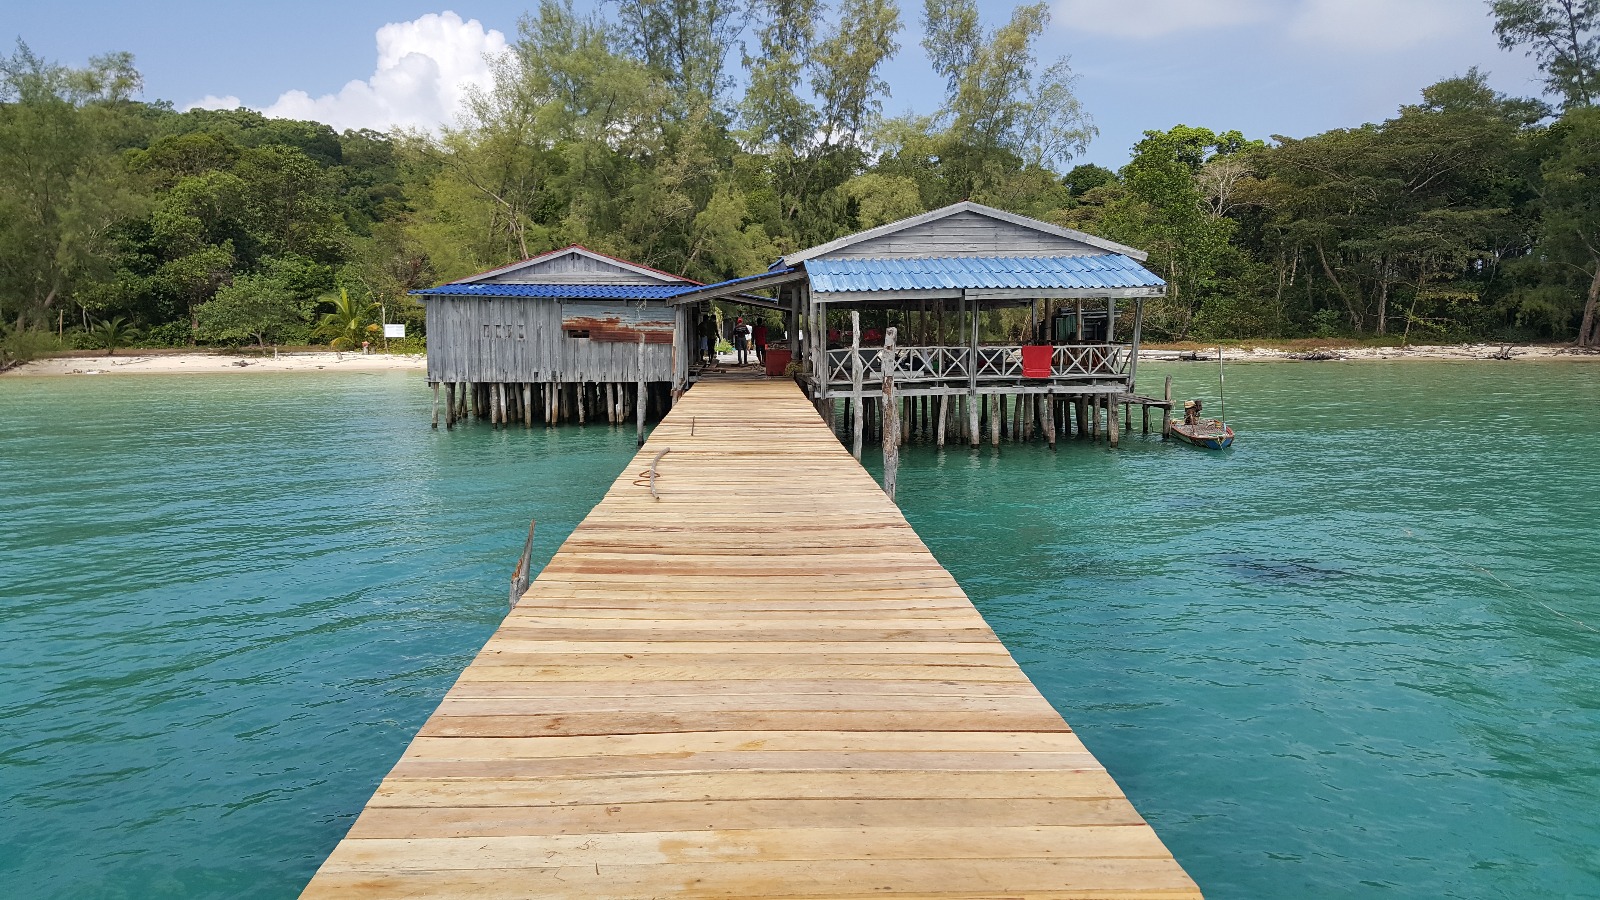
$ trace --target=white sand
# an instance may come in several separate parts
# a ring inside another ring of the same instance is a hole
[[[1311,355],[1324,359],[1357,361],[1366,360],[1496,360],[1504,350],[1512,360],[1546,360],[1551,359],[1600,360],[1600,351],[1581,350],[1569,346],[1482,344],[1462,344],[1458,345],[1418,345],[1405,348],[1391,347],[1328,348],[1304,351],[1285,350],[1270,348],[1228,348],[1224,350],[1224,359],[1228,361],[1295,361]],[[1142,359],[1171,360],[1185,358],[1190,354],[1198,352],[1202,359],[1216,360],[1217,349],[1213,347],[1208,350],[1184,351],[1147,348],[1141,351]]]
[[[422,355],[398,355],[322,352],[282,353],[277,358],[200,353],[141,355],[135,349],[114,356],[64,357],[37,360],[8,371],[7,376],[166,374],[202,373],[206,374],[308,372],[368,372],[422,370],[426,369],[426,357]]]

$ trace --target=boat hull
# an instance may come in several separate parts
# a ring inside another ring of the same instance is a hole
[[[1214,420],[1204,420],[1193,426],[1177,421],[1171,423],[1170,433],[1174,437],[1193,446],[1214,450],[1221,450],[1231,446],[1234,438],[1234,430],[1221,421]]]

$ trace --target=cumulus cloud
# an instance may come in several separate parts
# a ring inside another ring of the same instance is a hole
[[[369,128],[382,131],[396,126],[434,131],[454,120],[470,87],[487,88],[493,83],[489,58],[505,51],[508,45],[503,32],[485,28],[477,19],[465,20],[452,11],[427,14],[408,22],[386,24],[376,32],[377,65],[370,79],[349,81],[338,93],[313,97],[304,90],[288,90],[262,112],[269,117],[307,119],[323,122],[339,130]],[[233,108],[240,105],[237,97],[206,97],[189,108]]]
[[[1376,52],[1387,52],[1460,36],[1465,31],[1487,31],[1487,18],[1480,9],[1476,15],[1464,15],[1461,0],[1303,0],[1288,21],[1288,35],[1305,43],[1332,46],[1345,50]]]
[[[1268,0],[1124,0],[1110,7],[1101,0],[1057,0],[1051,18],[1058,27],[1118,37],[1159,37],[1178,32],[1249,24],[1269,17],[1276,5]]]
[[[243,105],[240,98],[233,95],[218,96],[209,94],[200,100],[191,103],[184,107],[184,111],[192,109],[223,110],[231,110],[236,109]]]

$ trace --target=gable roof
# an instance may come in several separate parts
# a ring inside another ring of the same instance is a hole
[[[969,201],[964,201],[943,208],[864,231],[785,256],[777,265],[791,267],[799,263],[838,252],[853,245],[880,238],[957,215],[969,213],[1061,238],[1081,243],[1108,253],[1120,254],[1143,262],[1149,256],[1146,252],[1092,235]]]
[[[651,267],[627,261],[574,244],[567,247],[554,250],[458,280],[451,284],[471,284],[490,280],[545,263],[569,254],[584,257],[610,267],[634,274],[646,276],[654,280],[697,286],[698,282]]]

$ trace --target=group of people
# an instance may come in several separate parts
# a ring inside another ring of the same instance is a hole
[[[749,354],[753,347],[758,364],[765,364],[768,339],[768,330],[765,323],[758,321],[754,324],[747,323],[743,317],[737,317],[730,329],[729,339],[736,354],[737,365],[749,365]],[[715,319],[709,313],[701,319],[697,329],[702,362],[709,365],[715,362],[718,331]]]

